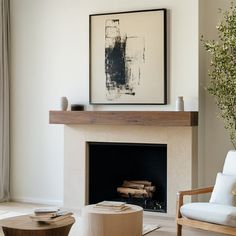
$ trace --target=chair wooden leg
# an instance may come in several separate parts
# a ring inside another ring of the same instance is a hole
[[[182,225],[178,224],[177,225],[177,236],[182,236]]]

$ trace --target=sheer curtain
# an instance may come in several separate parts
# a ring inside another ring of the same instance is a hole
[[[9,21],[10,13],[9,4],[10,0],[0,0],[0,60],[0,201],[4,201],[9,200],[9,94],[9,70],[10,50],[9,45],[10,47],[10,36],[9,27],[10,29]]]

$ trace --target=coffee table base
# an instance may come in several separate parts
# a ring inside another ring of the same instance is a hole
[[[27,214],[23,216],[14,217],[1,220],[0,221],[0,225],[2,228],[5,236],[66,236],[68,235],[71,228],[75,221],[74,217],[69,217],[61,220],[54,223],[48,224],[42,224],[35,222],[33,222]]]
[[[3,227],[3,231],[5,236],[66,236],[68,235],[72,225],[67,225],[69,226],[66,226],[59,228],[47,230],[37,230],[39,231],[28,230],[12,229]]]

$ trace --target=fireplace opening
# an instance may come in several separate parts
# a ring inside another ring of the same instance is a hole
[[[131,143],[120,143],[88,142],[88,204],[94,204],[106,200],[119,201],[123,201],[130,204],[140,205],[147,211],[166,212],[167,206],[167,144],[153,144]]]

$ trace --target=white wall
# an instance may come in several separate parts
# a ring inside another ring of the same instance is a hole
[[[198,110],[198,0],[151,0],[147,1],[139,0],[101,0],[97,1],[91,0],[11,0],[12,46],[12,70],[11,93],[11,193],[13,199],[29,201],[58,203],[62,201],[63,187],[63,125],[48,125],[48,110],[59,109],[59,98],[66,95],[71,103],[81,103],[87,105],[85,109],[116,110],[174,110],[176,96],[184,95],[186,110]],[[169,104],[165,106],[88,106],[88,94],[89,80],[88,75],[89,21],[89,14],[145,9],[153,9],[156,8],[168,8],[169,34]]]

